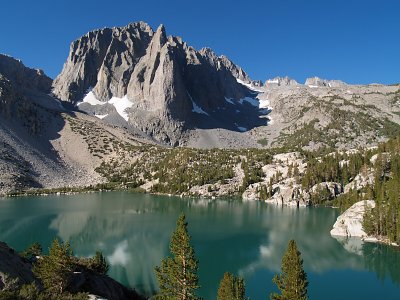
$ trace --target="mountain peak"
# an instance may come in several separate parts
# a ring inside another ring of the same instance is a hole
[[[155,32],[145,22],[135,22],[127,26],[95,31],[75,41],[71,47],[69,56],[61,73],[53,83],[53,93],[61,99],[75,104],[79,103],[79,108],[92,114],[109,115],[107,119],[119,124],[126,122],[157,139],[170,144],[176,144],[185,127],[195,127],[205,121],[201,119],[231,104],[225,98],[239,100],[250,94],[249,88],[236,81],[251,82],[245,72],[224,56],[219,57],[209,48],[204,48],[198,51],[189,46],[178,37],[171,36],[167,37],[165,27],[161,24]],[[218,126],[237,128],[234,121],[228,119]],[[84,98],[90,89],[91,100]],[[221,123],[218,115],[212,122]],[[239,115],[230,107],[234,116]],[[251,125],[242,124],[246,129]]]
[[[313,87],[341,87],[347,85],[346,83],[340,80],[330,80],[322,79],[318,77],[314,76],[316,77],[307,78],[305,84],[306,86]]]
[[[297,80],[292,79],[287,76],[283,77],[278,77],[280,76],[276,77],[275,78],[266,80],[265,85],[266,87],[283,86],[295,86],[300,84],[296,81]]]

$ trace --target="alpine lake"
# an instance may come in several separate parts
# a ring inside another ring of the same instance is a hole
[[[339,213],[337,209],[320,207],[300,208],[282,207],[260,202],[245,202],[238,199],[224,200],[195,199],[120,192],[102,192],[88,194],[36,196],[9,198],[0,198],[0,239],[19,251],[38,241],[46,251],[55,237],[70,242],[75,255],[88,257],[94,255],[96,250],[102,251],[110,265],[109,276],[149,296],[157,290],[154,269],[169,252],[169,240],[181,212],[185,213],[199,266],[200,289],[198,293],[205,300],[216,299],[217,289],[224,272],[228,271],[243,277],[246,283],[246,295],[252,299],[269,299],[269,294],[277,290],[272,281],[273,276],[280,272],[281,259],[290,239],[295,239],[304,261],[304,268],[309,277],[309,299],[400,299],[400,249],[380,244],[364,243],[360,239],[332,238],[329,233]]]

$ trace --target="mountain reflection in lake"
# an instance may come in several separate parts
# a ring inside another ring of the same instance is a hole
[[[381,298],[391,299],[399,293],[398,285],[400,281],[400,253],[395,248],[368,243],[364,244],[358,239],[333,239],[329,232],[337,216],[338,211],[328,208],[284,208],[257,202],[243,202],[239,200],[216,200],[186,199],[119,192],[65,196],[30,197],[0,200],[0,239],[18,250],[22,250],[32,242],[39,241],[46,249],[55,236],[70,241],[76,256],[92,256],[98,248],[106,256],[111,266],[109,276],[150,295],[157,287],[153,270],[168,253],[169,238],[175,227],[176,220],[181,211],[186,213],[193,244],[200,263],[199,273],[201,288],[201,296],[205,299],[215,299],[219,282],[226,270],[243,276],[246,280],[248,295],[253,299],[268,298],[269,293],[275,288],[271,281],[274,274],[280,271],[281,258],[287,246],[288,240],[293,238],[297,241],[310,282],[309,292],[312,299],[352,299],[361,297],[365,299]]]

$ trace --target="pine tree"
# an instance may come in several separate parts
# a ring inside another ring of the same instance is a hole
[[[95,256],[91,258],[90,266],[88,267],[94,271],[101,274],[107,274],[108,270],[109,270],[109,266],[106,260],[101,251],[96,251],[96,252]]]
[[[281,293],[281,294],[274,293],[269,296],[273,300],[304,300],[308,299],[307,290],[308,283],[307,279],[307,275],[303,269],[303,261],[301,258],[301,253],[298,251],[296,243],[294,240],[289,240],[288,248],[282,259],[281,274],[277,275],[273,278],[273,281],[277,286]]]
[[[179,217],[177,223],[177,227],[172,235],[170,243],[170,251],[173,256],[162,259],[161,266],[155,268],[156,276],[158,280],[160,291],[156,298],[157,299],[180,300],[194,300],[199,299],[194,292],[199,288],[197,275],[198,263],[194,251],[190,244],[190,236],[187,229],[187,223],[185,219],[185,215],[182,213]]]
[[[42,255],[42,246],[37,242],[36,242],[31,245],[24,251],[20,255],[29,260],[34,261],[36,258],[37,257]]]
[[[217,300],[244,300],[245,298],[245,284],[243,278],[237,277],[228,272],[225,272],[223,277],[220,283],[219,290],[218,288]]]
[[[46,290],[57,298],[56,295],[60,295],[65,292],[70,283],[74,266],[72,258],[73,254],[69,243],[60,243],[58,239],[54,239],[53,243],[49,249],[49,255],[41,257],[34,265],[33,271],[36,276],[40,278]]]

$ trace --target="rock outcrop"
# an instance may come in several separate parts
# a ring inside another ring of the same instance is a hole
[[[343,192],[343,188],[341,184],[336,182],[322,182],[317,184],[312,187],[310,192],[313,194],[318,194],[322,193],[325,195],[327,194],[330,199],[332,199],[336,197]]]
[[[309,192],[301,187],[301,185],[297,184],[293,178],[289,178],[278,183],[273,186],[273,196],[264,202],[280,205],[292,206],[303,207],[311,205]]]
[[[366,206],[371,208],[375,207],[375,202],[372,200],[367,200],[365,201],[360,201],[354,204],[338,217],[337,220],[333,226],[333,229],[329,232],[333,236],[361,237],[366,237],[367,235],[363,229],[362,224]]]
[[[296,86],[300,84],[296,81],[297,80],[292,79],[287,76],[283,77],[274,77],[276,78],[266,80],[265,85],[265,87],[270,88],[274,87],[287,86]]]
[[[139,22],[118,28],[107,28],[90,32],[71,44],[69,56],[60,75],[54,80],[53,93],[62,100],[76,104],[82,101],[86,103],[85,96],[90,92],[91,104],[97,106],[91,109],[91,113],[106,103],[113,105],[118,113],[129,123],[149,135],[168,144],[177,144],[181,134],[186,128],[199,127],[221,121],[221,118],[212,118],[215,111],[226,108],[231,105],[226,99],[238,100],[251,95],[251,91],[236,80],[251,83],[250,79],[246,73],[224,56],[217,56],[210,48],[204,48],[198,51],[187,45],[180,37],[167,36],[163,24],[154,32],[147,23]],[[202,122],[196,119],[202,118],[210,119]],[[85,110],[85,106],[79,105],[80,109]]]
[[[322,79],[318,77],[313,77],[311,78],[307,78],[305,84],[306,86],[313,87],[342,87],[346,85],[346,83],[342,81],[338,80],[330,80]]]
[[[25,261],[16,253],[14,249],[10,248],[6,243],[0,241],[0,291],[6,287],[9,281],[13,281],[15,286],[19,286],[33,282],[35,278],[31,270],[31,265]]]
[[[264,175],[261,182],[254,183],[247,187],[247,188],[242,195],[243,200],[260,200],[260,193],[261,189],[271,189],[270,194],[272,195],[268,199],[264,199],[265,202],[278,205],[293,206],[306,206],[310,205],[311,196],[308,190],[303,189],[301,185],[297,183],[294,174],[303,174],[306,168],[306,166],[300,153],[298,152],[288,152],[274,155],[272,163],[264,166],[262,168]]]

